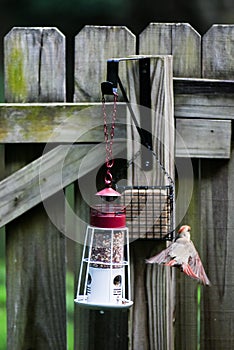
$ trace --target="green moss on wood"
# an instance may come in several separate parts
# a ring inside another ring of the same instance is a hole
[[[24,75],[24,52],[21,50],[17,48],[13,48],[10,55],[9,56],[7,64],[7,68],[6,72],[7,76],[8,87],[11,92],[13,96],[17,96],[17,100],[22,102],[26,101],[27,93],[27,86],[26,81]]]

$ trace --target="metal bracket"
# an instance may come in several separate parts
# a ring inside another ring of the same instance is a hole
[[[107,81],[101,83],[102,95],[111,95],[117,92],[118,84],[121,91],[125,102],[126,102],[131,115],[137,130],[140,136],[142,145],[141,160],[143,170],[148,171],[152,169],[152,161],[153,157],[152,153],[153,149],[152,144],[151,105],[151,93],[150,70],[150,57],[132,57],[130,58],[111,59],[107,61]],[[121,61],[134,60],[139,60],[139,74],[140,96],[140,105],[147,107],[140,111],[140,126],[138,123],[124,88],[118,74],[119,68],[119,62]]]
[[[145,146],[142,149],[142,166],[143,170],[147,171],[152,169],[152,162],[153,158],[152,153],[152,133],[151,110],[151,92],[150,69],[150,58],[144,58],[139,60],[139,69],[140,91],[140,105],[147,107],[143,109],[140,114],[140,121],[142,130],[144,135],[144,139],[141,139],[141,143]]]

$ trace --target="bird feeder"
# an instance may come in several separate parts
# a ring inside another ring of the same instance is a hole
[[[99,204],[90,208],[90,225],[87,227],[79,276],[77,294],[75,302],[81,306],[97,309],[116,308],[128,308],[134,303],[131,301],[130,280],[129,255],[129,242],[128,229],[126,226],[126,218],[125,207],[118,202],[118,198],[122,195],[112,188],[112,178],[111,169],[114,163],[112,156],[112,149],[115,125],[116,113],[117,92],[115,88],[111,89],[114,96],[114,105],[112,117],[112,122],[110,134],[108,132],[104,93],[103,97],[104,134],[106,145],[106,165],[105,188],[96,194],[99,199]]]
[[[129,255],[129,244],[128,229],[126,226],[126,221],[125,208],[116,203],[120,194],[111,188],[106,188],[96,194],[102,202],[90,209],[90,224],[87,228],[86,233],[79,277],[77,295],[75,301],[81,306],[100,309],[111,308],[128,308],[134,303],[131,301],[130,282]]]

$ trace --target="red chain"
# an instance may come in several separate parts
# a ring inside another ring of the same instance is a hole
[[[105,149],[106,147],[106,163],[107,171],[105,179],[105,184],[109,186],[111,186],[112,182],[112,175],[110,171],[110,168],[112,168],[114,164],[114,159],[112,158],[113,154],[112,152],[114,133],[115,129],[115,125],[117,110],[117,103],[118,97],[117,93],[113,92],[114,98],[114,104],[113,108],[111,126],[110,133],[110,135],[108,131],[107,120],[107,116],[106,109],[105,98],[103,95],[102,101],[102,105],[104,121],[104,139],[106,144]]]

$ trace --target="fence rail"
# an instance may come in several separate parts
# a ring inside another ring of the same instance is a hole
[[[152,126],[157,136],[163,137],[169,150],[173,148],[173,126],[168,130],[162,120],[173,118],[173,102],[176,131],[175,153],[177,170],[184,167],[184,171],[178,180],[178,194],[176,202],[177,225],[182,222],[192,225],[192,238],[199,251],[212,284],[211,288],[200,287],[177,271],[174,276],[168,269],[145,266],[144,259],[164,247],[164,243],[148,241],[136,241],[131,244],[134,306],[129,314],[116,311],[103,314],[93,311],[75,309],[75,350],[95,349],[180,350],[228,350],[234,348],[233,328],[234,282],[232,255],[234,248],[233,230],[234,166],[232,127],[234,100],[234,69],[232,44],[234,32],[234,25],[215,25],[202,37],[187,23],[152,23],[138,36],[139,48],[137,53],[137,37],[126,27],[104,26],[85,26],[75,37],[74,94],[74,103],[66,103],[66,63],[65,58],[66,44],[64,35],[57,28],[13,28],[4,39],[5,103],[0,104],[0,141],[4,146],[1,163],[5,162],[5,179],[0,182],[1,193],[0,224],[6,228],[7,345],[9,350],[44,349],[66,349],[66,240],[69,247],[67,254],[76,254],[76,260],[80,260],[81,246],[77,243],[71,244],[62,233],[72,227],[70,238],[80,237],[83,228],[76,223],[66,222],[67,205],[65,197],[58,197],[66,186],[80,178],[92,176],[103,161],[98,145],[102,140],[102,131],[100,127],[100,83],[106,80],[106,59],[148,54],[151,63],[152,107],[155,112],[152,119]],[[120,75],[132,105],[139,103],[138,67],[134,60],[120,65]],[[157,151],[170,174],[174,178],[174,156],[168,156],[168,151],[156,143]],[[86,220],[87,209],[80,190],[75,187],[75,213]],[[125,125],[126,104],[120,102],[118,119]],[[126,126],[119,125],[116,136],[125,138],[129,131]],[[191,160],[193,167],[193,189],[186,164]],[[128,173],[135,182],[142,181],[142,173]],[[117,157],[125,151],[125,145],[118,143],[115,152]],[[147,179],[155,185],[156,172],[151,172]],[[76,281],[79,263],[74,268]],[[186,199],[191,192],[191,200],[186,205]],[[120,92],[119,101],[124,102]],[[61,173],[62,165],[62,178],[56,174]]]

